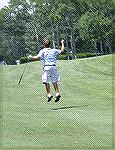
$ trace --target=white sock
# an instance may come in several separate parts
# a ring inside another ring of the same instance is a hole
[[[56,93],[56,97],[60,95],[59,93]]]
[[[48,95],[49,99],[51,96],[50,92]]]

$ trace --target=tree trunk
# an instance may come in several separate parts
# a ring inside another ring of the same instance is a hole
[[[67,29],[65,29],[66,34],[65,38],[66,42],[66,47],[67,53],[67,60],[69,60],[69,56],[68,53],[69,54],[68,41],[68,36]]]
[[[36,26],[34,24],[34,29],[37,42],[38,41],[38,37],[37,30]]]
[[[106,39],[105,43],[108,48],[109,52],[107,53],[112,53],[112,45],[109,39]]]
[[[103,50],[102,41],[100,41],[100,43],[101,55],[103,55]]]
[[[74,35],[73,29],[71,29],[71,47],[72,55],[72,59],[76,58],[75,57],[75,55],[76,51],[75,48]]]
[[[57,25],[57,46],[59,49],[59,33],[58,22]]]
[[[55,48],[55,35],[54,30],[52,34],[53,44],[53,48]]]
[[[73,34],[71,29],[71,50],[73,54]]]
[[[94,41],[95,53],[96,57],[97,55],[97,43],[98,42]]]

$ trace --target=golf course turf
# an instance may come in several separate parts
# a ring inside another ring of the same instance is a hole
[[[62,149],[73,150],[104,149],[108,150],[112,148],[112,55],[105,55],[91,58],[71,60],[68,61],[64,60],[58,61],[57,66],[59,73],[61,77],[59,84],[60,94],[61,92],[61,98],[59,102],[55,103],[55,95],[53,87],[51,89],[53,96],[52,102],[47,103],[47,97],[45,89],[41,79],[42,73],[42,62],[31,62],[28,64],[21,82],[19,85],[18,82],[22,73],[23,69],[26,64],[16,65],[7,65],[3,67],[3,130],[3,149],[8,150],[18,149],[22,150],[26,149],[34,150],[32,149],[41,150],[45,149],[64,150]]]

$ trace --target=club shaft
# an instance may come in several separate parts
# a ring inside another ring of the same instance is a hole
[[[21,76],[18,83],[19,85],[21,81],[23,76],[28,63],[28,60],[25,66]]]

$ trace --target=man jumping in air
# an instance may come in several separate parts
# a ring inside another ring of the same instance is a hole
[[[62,38],[61,43],[61,50],[55,49],[50,48],[51,43],[50,40],[45,40],[44,43],[44,48],[41,50],[40,51],[38,55],[37,56],[33,56],[29,55],[28,58],[28,59],[39,60],[41,59],[43,62],[44,67],[43,70],[42,81],[44,85],[45,83],[45,87],[47,92],[48,98],[47,102],[50,102],[53,97],[51,94],[50,89],[50,85],[49,81],[50,79],[53,84],[55,91],[55,93],[56,97],[55,102],[58,102],[59,101],[61,96],[59,90],[57,82],[58,82],[60,78],[58,73],[57,71],[56,64],[57,58],[56,60],[57,55],[58,55],[64,52],[64,41]]]

